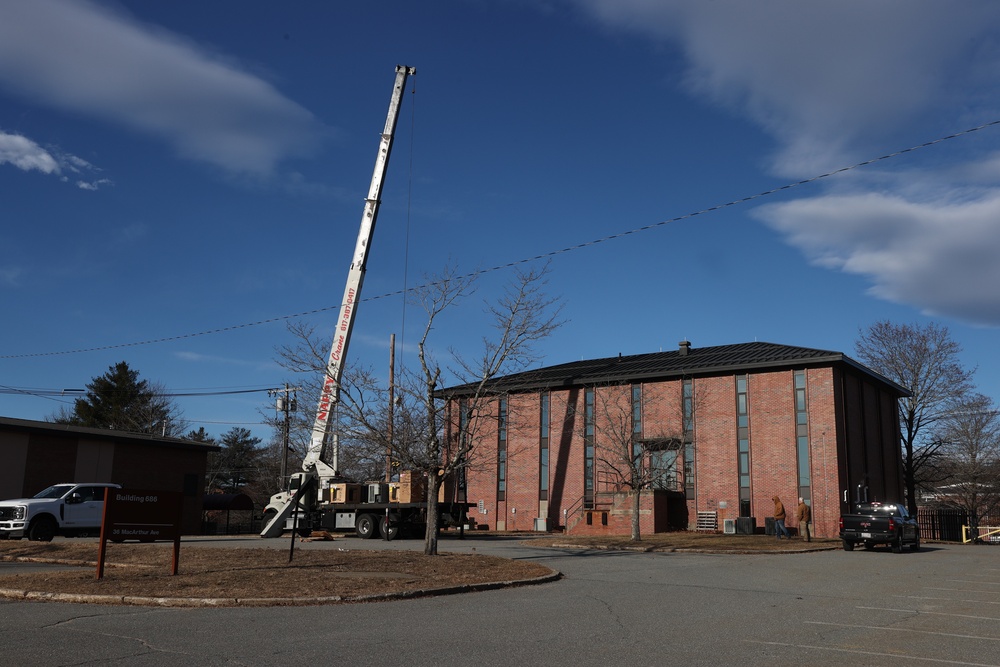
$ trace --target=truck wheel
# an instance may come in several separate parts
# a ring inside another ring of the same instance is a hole
[[[50,517],[42,516],[35,519],[32,523],[28,532],[29,540],[34,541],[41,541],[48,542],[52,540],[55,535],[56,529],[56,522]]]
[[[901,536],[896,537],[891,543],[891,548],[893,553],[902,553],[902,540]]]
[[[359,538],[370,539],[378,533],[378,522],[371,514],[362,514],[357,518],[356,527],[356,532]]]
[[[853,542],[847,540],[843,540],[843,550],[846,551],[853,551],[854,547],[855,546]]]
[[[917,540],[909,545],[909,547],[912,552],[916,552],[919,551],[920,547],[920,542],[918,538]]]
[[[389,521],[386,517],[382,517],[379,525],[382,537],[389,541],[393,539],[398,535],[399,529],[398,524],[389,525]]]

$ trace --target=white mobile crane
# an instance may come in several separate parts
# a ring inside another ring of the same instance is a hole
[[[382,133],[370,188],[365,204],[355,249],[337,322],[312,432],[310,446],[302,464],[302,471],[290,476],[288,491],[275,494],[265,510],[265,525],[261,533],[261,537],[275,537],[280,535],[292,519],[295,508],[299,506],[303,523],[310,521],[309,512],[316,510],[316,489],[323,485],[328,486],[338,476],[336,452],[333,467],[321,460],[330,434],[336,405],[339,400],[340,384],[365,274],[365,269],[378,213],[382,188],[390,156],[399,109],[407,77],[416,73],[415,68],[400,65],[396,67],[396,75],[384,129]]]

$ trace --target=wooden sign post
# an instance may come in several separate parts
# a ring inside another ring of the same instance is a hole
[[[105,495],[104,512],[101,529],[97,574],[98,579],[103,578],[107,540],[117,542],[132,539],[144,542],[174,540],[172,575],[176,575],[178,571],[182,509],[182,494],[177,492],[108,488]]]

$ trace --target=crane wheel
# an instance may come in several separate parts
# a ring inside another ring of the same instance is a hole
[[[370,539],[379,534],[379,524],[377,519],[373,516],[369,514],[362,514],[357,518],[356,525],[356,532],[359,538]]]
[[[385,540],[390,541],[398,535],[399,529],[398,524],[394,522],[390,523],[389,519],[383,516],[379,523],[380,531],[381,535]]]

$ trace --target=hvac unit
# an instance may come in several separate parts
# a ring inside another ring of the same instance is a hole
[[[741,535],[752,535],[756,533],[756,517],[740,517],[736,519],[736,534]]]
[[[381,483],[370,483],[368,486],[368,503],[384,503],[389,502],[389,484]]]
[[[736,519],[723,519],[724,529],[724,534],[736,534]]]

